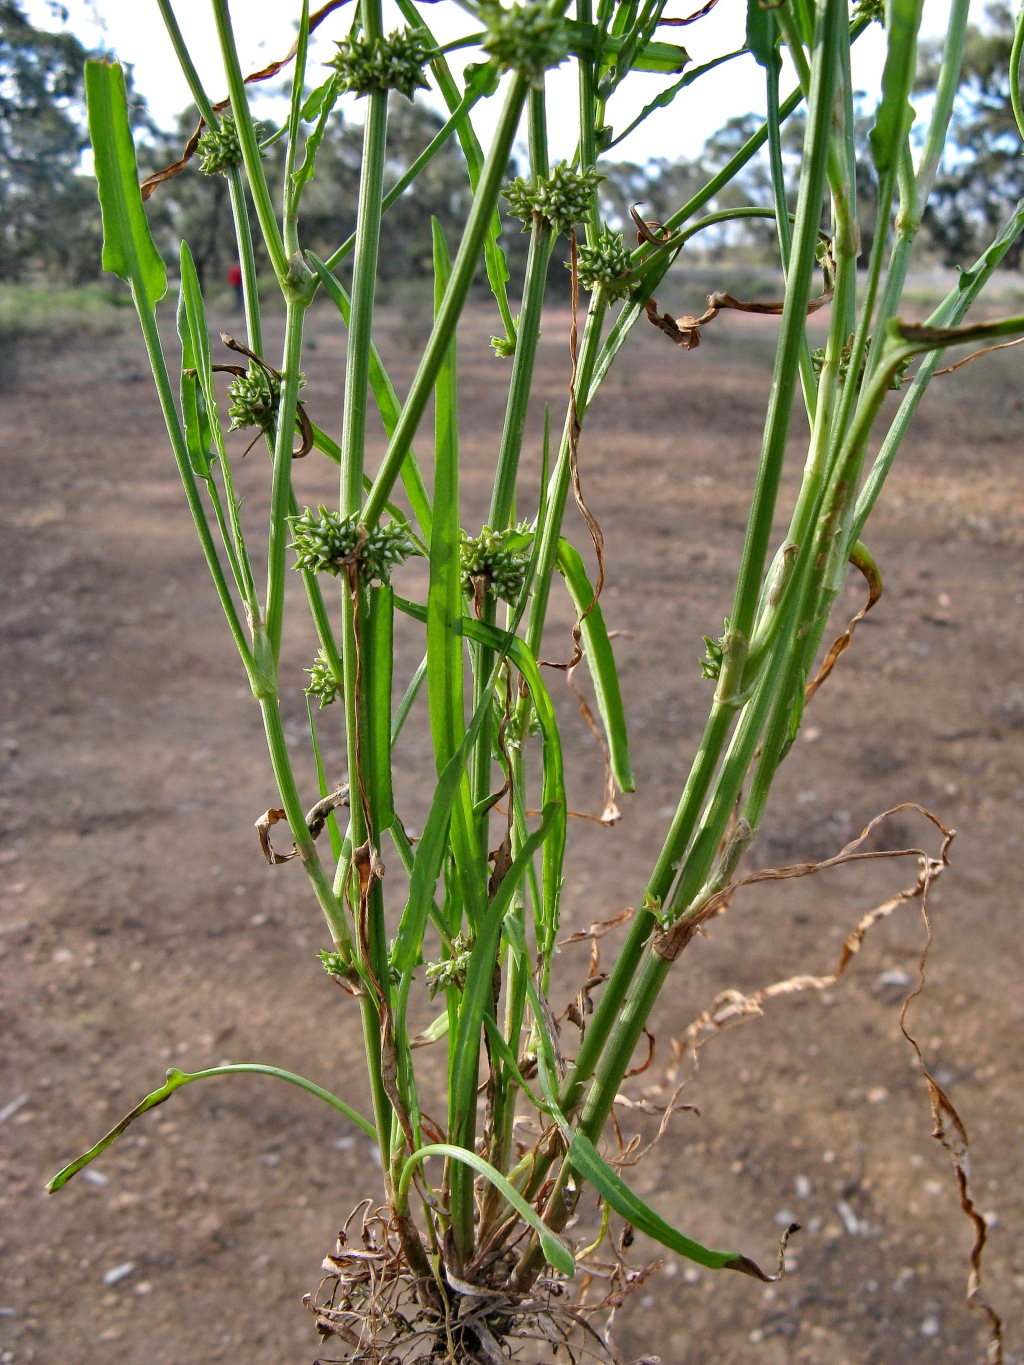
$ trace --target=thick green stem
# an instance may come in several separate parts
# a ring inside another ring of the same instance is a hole
[[[438,371],[443,361],[475,275],[501,187],[528,87],[527,77],[517,73],[512,79],[500,121],[485,164],[445,295],[426,348],[382,464],[362,511],[362,521],[370,527],[377,522],[396,482],[433,389]]]
[[[287,279],[289,262],[264,171],[258,139],[249,109],[244,79],[239,62],[228,4],[228,0],[212,0],[214,13],[228,84],[231,105],[250,188],[266,247],[275,271],[282,283]]]

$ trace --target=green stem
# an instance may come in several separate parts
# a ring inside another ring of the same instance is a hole
[[[244,79],[238,58],[227,0],[212,0],[217,30],[227,78],[232,111],[238,133],[244,164],[265,244],[276,274],[283,284],[287,279],[289,263],[263,167],[259,144],[249,108]]]
[[[402,464],[414,438],[467,297],[496,205],[528,87],[527,78],[516,72],[511,81],[502,113],[480,180],[449,282],[430,337],[384,459],[362,511],[361,520],[368,526],[375,525],[400,473]]]
[[[275,433],[268,553],[267,589],[265,610],[266,632],[275,675],[272,687],[276,694],[276,667],[279,660],[283,625],[285,588],[287,571],[286,554],[291,535],[289,516],[294,505],[291,477],[292,452],[295,434],[304,320],[307,305],[290,298],[286,303],[286,313],[280,396]]]

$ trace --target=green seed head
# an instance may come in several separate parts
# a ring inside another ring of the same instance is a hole
[[[375,90],[396,89],[411,101],[417,88],[428,88],[423,72],[426,63],[436,50],[421,30],[406,28],[376,39],[360,35],[351,35],[337,44],[338,52],[331,64],[338,72],[342,90],[361,96]]]
[[[462,587],[467,596],[473,597],[480,587],[512,605],[524,583],[526,570],[529,560],[529,547],[532,539],[527,523],[521,523],[517,527],[496,531],[485,525],[478,537],[470,538],[463,533],[461,553]]]
[[[702,637],[706,647],[706,656],[699,661],[702,674],[706,679],[719,679],[724,658],[724,651],[725,643],[730,631],[730,624],[727,617],[724,622],[724,632],[722,637],[717,641],[706,635]]]
[[[568,42],[564,20],[561,15],[553,14],[542,0],[532,0],[506,8],[497,0],[483,0],[479,10],[488,30],[481,46],[499,71],[515,70],[526,74],[534,88],[542,88],[544,71],[560,64],[568,55]]]
[[[630,254],[621,235],[603,224],[593,246],[581,244],[578,250],[578,276],[580,284],[589,292],[593,293],[599,285],[603,285],[607,296],[612,299],[623,297],[628,294],[631,284],[629,277],[632,267]]]
[[[854,18],[865,16],[870,21],[875,21],[885,27],[885,0],[859,0],[854,9]]]
[[[598,184],[605,178],[592,167],[582,171],[573,170],[565,160],[555,164],[547,177],[528,181],[520,177],[515,178],[503,192],[512,215],[529,223],[535,213],[547,219],[555,233],[569,233],[575,223],[583,220],[590,211],[593,195]]]
[[[270,429],[274,424],[280,400],[281,381],[254,365],[250,365],[248,372],[234,379],[229,387],[229,404],[230,430],[258,427],[263,430]]]
[[[318,954],[319,959],[327,972],[333,976],[345,978],[349,976],[350,969],[339,952],[328,950],[320,950]]]
[[[236,123],[233,115],[227,113],[222,115],[220,125],[216,128],[208,128],[199,140],[197,147],[201,169],[207,175],[225,174],[230,167],[243,165],[243,157]],[[261,131],[260,124],[254,124],[258,137]]]
[[[311,668],[305,671],[310,675],[310,684],[305,690],[306,696],[316,696],[319,700],[319,705],[321,709],[335,701],[340,694],[340,688],[329,662],[321,648]]]
[[[459,933],[452,941],[452,951],[448,958],[435,963],[426,963],[425,978],[428,985],[431,999],[440,991],[452,986],[462,991],[464,987],[471,950],[471,943]]]
[[[308,569],[315,573],[326,572],[337,577],[353,565],[357,566],[360,580],[365,583],[388,583],[394,566],[419,553],[405,525],[393,521],[377,525],[369,531],[359,523],[356,512],[345,517],[320,505],[316,514],[310,508],[291,520],[294,537],[292,547],[297,553],[295,568]]]

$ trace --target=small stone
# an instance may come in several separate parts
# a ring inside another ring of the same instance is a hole
[[[811,743],[815,742],[821,738],[822,730],[818,727],[812,726],[804,728],[801,732],[804,742]]]
[[[919,1334],[927,1338],[934,1338],[938,1336],[940,1331],[940,1325],[938,1317],[934,1314],[929,1314],[921,1323],[919,1329]]]
[[[876,978],[876,984],[883,988],[904,988],[910,984],[910,975],[898,967],[880,972]]]
[[[138,1295],[143,1296],[149,1294],[152,1289],[152,1285],[149,1281],[138,1282],[133,1291]]]
[[[83,1173],[83,1179],[89,1184],[98,1188],[108,1185],[108,1178],[103,1172],[89,1167]]]
[[[788,1227],[797,1221],[792,1212],[787,1209],[783,1209],[776,1212],[774,1219],[777,1226],[784,1228]]]
[[[764,1333],[762,1329],[756,1328],[749,1332],[748,1339],[752,1344],[758,1344],[764,1341]]]
[[[878,1104],[883,1102],[888,1099],[889,1093],[887,1089],[880,1085],[869,1090],[866,1097],[869,1103]]]
[[[27,1104],[29,1098],[28,1094],[22,1094],[9,1102],[0,1109],[0,1123],[5,1122],[12,1117]]]
[[[845,1200],[839,1200],[836,1204],[836,1211],[839,1215],[848,1234],[852,1236],[858,1235],[863,1231],[861,1223],[849,1202]]]
[[[683,1278],[684,1282],[691,1285],[695,1285],[701,1282],[702,1277],[699,1271],[694,1266],[687,1266],[683,1272]]]
[[[336,1138],[332,1145],[335,1150],[340,1151],[346,1151],[350,1149],[354,1146],[356,1139],[352,1135]]]
[[[807,1199],[811,1196],[812,1190],[812,1185],[810,1180],[805,1174],[800,1174],[796,1176],[794,1184],[796,1196],[803,1201]]]
[[[135,1261],[126,1261],[115,1266],[104,1273],[102,1281],[105,1286],[114,1286],[132,1275],[135,1269]]]

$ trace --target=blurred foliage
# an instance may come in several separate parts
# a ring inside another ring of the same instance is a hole
[[[1010,103],[1009,59],[1013,38],[1014,17],[1009,5],[1001,2],[987,5],[983,25],[968,25],[961,86],[956,99],[946,154],[923,225],[946,265],[959,265],[974,257],[1024,195],[1024,158]],[[941,39],[923,46],[917,89],[919,94],[934,91],[942,56]],[[1024,243],[1018,238],[1006,256],[1005,266],[1020,270]]]
[[[82,71],[87,51],[73,33],[43,30],[28,21],[20,0],[0,0],[0,281],[20,281],[43,275],[70,285],[99,279],[100,231],[94,184],[81,165],[86,143]],[[1009,57],[1014,18],[1001,0],[987,8],[983,24],[969,27],[963,79],[953,118],[950,144],[922,230],[947,266],[970,260],[1024,193],[1024,161],[1009,105]],[[756,115],[734,117],[708,139],[698,157],[601,163],[600,201],[604,220],[633,240],[630,208],[636,204],[647,221],[664,221],[734,155],[759,124]],[[388,212],[380,265],[381,289],[431,277],[430,219],[437,218],[454,250],[469,203],[461,152],[453,138]],[[228,186],[223,176],[204,176],[195,158],[182,174],[160,185],[147,206],[159,246],[169,263],[175,263],[182,238],[189,242],[204,289],[226,282],[235,257]],[[331,121],[304,203],[305,245],[326,259],[354,231],[363,129],[340,113]],[[719,226],[698,238],[679,265],[732,255],[751,265],[777,262],[776,228],[768,219]],[[392,185],[443,125],[439,115],[423,103],[394,100],[389,113],[387,177]],[[198,120],[194,108],[183,112],[172,130],[158,130],[136,99],[133,117],[140,136],[139,162],[144,175],[176,161]],[[858,156],[858,202],[864,258],[870,249],[875,211],[874,175],[866,141],[874,112],[860,102],[855,109]],[[707,207],[708,211],[744,204],[770,206],[773,201],[767,155],[762,151]],[[506,217],[502,241],[509,263],[513,295],[519,293],[529,240],[516,220]],[[788,200],[794,203],[803,135],[803,115],[797,110],[786,126],[783,148]],[[940,40],[923,46],[917,93],[933,91],[941,54]],[[281,175],[281,142],[267,151],[271,184]],[[551,272],[551,290],[568,297],[568,273]],[[1012,248],[1006,265],[1020,269],[1023,241]],[[555,255],[568,262],[568,243],[558,241]]]

